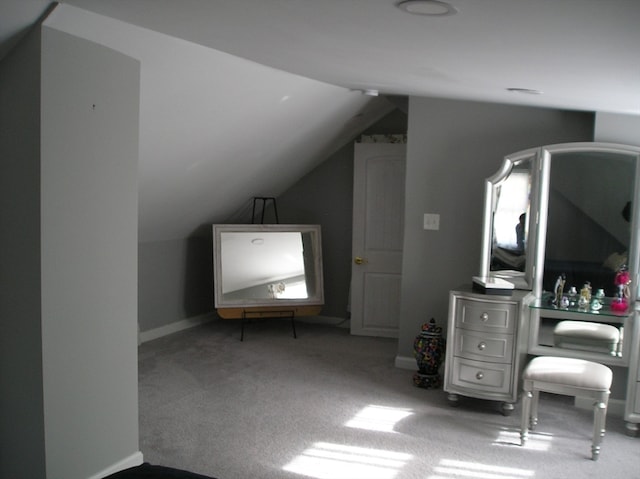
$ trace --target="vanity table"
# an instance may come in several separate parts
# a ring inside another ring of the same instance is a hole
[[[615,367],[614,384],[618,384],[615,400],[623,402],[628,435],[637,435],[640,421],[640,307],[636,301],[639,296],[640,209],[633,205],[640,205],[640,147],[603,143],[567,143],[530,149],[505,156],[499,170],[486,180],[479,277],[510,281],[516,289],[511,296],[491,295],[461,287],[450,292],[447,351],[444,388],[452,405],[462,396],[501,401],[503,415],[511,412],[521,389],[521,372],[531,356],[546,355],[586,359]],[[606,294],[603,307],[579,306],[565,298],[572,286],[579,290],[587,285]],[[629,306],[623,313],[611,309],[611,300],[623,293]],[[624,290],[615,284],[616,273],[627,270],[631,282]]]

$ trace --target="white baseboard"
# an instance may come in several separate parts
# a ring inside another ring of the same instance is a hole
[[[345,318],[331,317],[318,315],[316,316],[306,316],[294,318],[296,322],[303,322],[315,324],[325,324],[343,328],[350,328],[350,320]]]
[[[396,355],[394,364],[396,368],[410,370],[416,370],[418,369],[416,361],[417,360],[413,357],[402,356]]]
[[[139,450],[133,454],[119,461],[104,469],[96,474],[91,476],[86,479],[101,479],[111,474],[119,472],[128,468],[139,466],[143,463],[143,455]]]
[[[139,331],[138,336],[138,344],[141,344],[171,334],[200,325],[208,321],[217,320],[216,314],[212,313],[202,315],[185,319],[153,329],[145,331]],[[309,316],[303,317],[295,318],[296,322],[302,322],[331,325],[344,328],[350,328],[350,319],[322,316]]]
[[[204,323],[215,319],[215,315],[212,313],[202,315],[188,318],[175,322],[153,329],[145,331],[141,331],[139,334],[139,344],[156,339],[171,334],[200,325]]]

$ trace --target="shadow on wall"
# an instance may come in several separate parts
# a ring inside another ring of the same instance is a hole
[[[214,310],[213,281],[213,263],[212,230],[211,225],[206,224],[199,227],[187,238],[185,256],[184,287],[183,303],[184,317],[188,318],[210,313]]]

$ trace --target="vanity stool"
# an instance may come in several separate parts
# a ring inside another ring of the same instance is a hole
[[[595,349],[614,356],[618,355],[620,336],[620,330],[612,325],[582,321],[574,321],[566,320],[558,323],[554,329],[553,333],[555,346],[560,347],[593,351]]]
[[[605,423],[607,406],[612,380],[612,372],[608,367],[598,363],[579,359],[547,356],[540,356],[530,361],[523,372],[523,391],[521,429],[521,446],[528,439],[528,428],[534,429],[537,424],[539,395],[540,391],[558,394],[592,399],[594,403],[594,421],[592,447],[592,460],[597,460],[600,450],[600,444],[605,433]]]

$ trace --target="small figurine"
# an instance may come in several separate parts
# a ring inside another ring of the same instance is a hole
[[[613,311],[623,312],[627,310],[629,303],[628,299],[630,295],[630,290],[629,286],[631,282],[631,278],[626,265],[622,265],[615,276],[614,283],[618,288],[617,296],[613,298],[610,306]]]
[[[557,306],[561,305],[566,276],[563,272],[557,279],[554,288],[554,292],[555,296],[553,304]]]
[[[588,282],[585,282],[581,290],[580,291],[580,296],[585,298],[587,303],[588,304],[591,300],[592,292],[592,288],[590,282],[586,281]]]
[[[571,287],[568,294],[569,296],[569,306],[571,307],[575,307],[577,303],[576,299],[578,294],[577,290],[575,286],[571,286]]]
[[[580,295],[578,302],[578,309],[581,311],[586,311],[589,305],[589,301],[587,300],[586,296],[582,295]]]
[[[631,282],[631,278],[628,270],[626,265],[623,265],[618,271],[616,275],[614,280],[614,284],[618,287],[618,297],[630,298],[630,291],[629,286]]]
[[[591,310],[594,311],[598,311],[603,307],[601,302],[600,301],[597,297],[594,297],[591,303]]]
[[[562,309],[567,309],[569,306],[570,302],[568,297],[567,296],[563,296],[561,300],[560,307]]]

